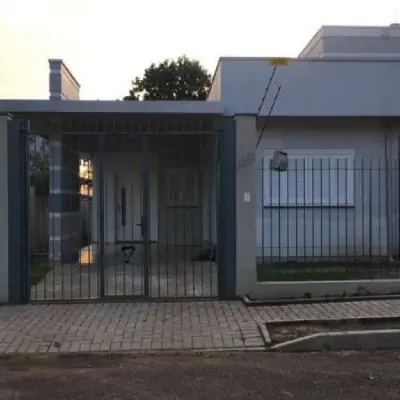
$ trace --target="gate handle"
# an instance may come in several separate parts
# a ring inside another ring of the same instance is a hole
[[[145,217],[141,216],[141,222],[136,224],[136,226],[140,226],[141,228],[141,236],[144,237],[144,225],[145,227],[144,218]]]

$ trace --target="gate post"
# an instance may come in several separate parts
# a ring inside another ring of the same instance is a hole
[[[218,125],[217,130],[219,170],[218,187],[218,209],[217,216],[218,220],[217,224],[218,230],[218,275],[219,297],[227,299],[236,297],[236,196],[236,144],[235,121],[230,118],[224,118]]]
[[[237,268],[237,295],[251,295],[252,291],[257,284],[257,256],[256,233],[256,193],[257,153],[256,146],[257,140],[256,115],[235,115],[236,131],[236,194],[236,219],[237,223],[240,228],[238,232],[236,246]]]
[[[8,116],[2,115],[0,119],[0,150],[2,154],[0,158],[0,188],[3,193],[0,211],[0,303],[23,304],[29,300],[28,271],[27,226],[27,182],[26,159],[26,138],[29,126],[23,121],[13,120]]]

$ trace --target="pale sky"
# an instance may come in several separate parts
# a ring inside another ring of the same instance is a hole
[[[219,56],[296,56],[321,25],[387,25],[400,20],[400,0],[335,0],[269,0],[224,1],[220,0],[66,0],[0,0],[0,98],[48,98],[48,58],[62,58],[80,83],[82,99],[119,99],[128,93],[131,80],[137,75],[141,75],[149,63],[177,57],[184,54],[197,59],[213,74]]]

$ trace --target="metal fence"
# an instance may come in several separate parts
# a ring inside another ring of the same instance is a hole
[[[41,154],[32,153],[32,141],[29,142],[28,161],[29,174],[40,168],[40,183],[45,182],[49,199],[48,214],[49,227],[48,254],[30,258],[30,300],[53,301],[135,298],[213,297],[218,294],[216,212],[217,207],[216,190],[216,136],[211,134],[188,134],[160,135],[121,134],[115,135],[91,134],[51,135],[44,139],[48,145],[38,150]],[[37,211],[30,209],[31,214]]]
[[[398,159],[361,158],[343,157],[319,157],[290,158],[282,171],[275,167],[269,158],[263,160],[261,169],[257,171],[260,195],[257,201],[257,222],[258,280],[265,281],[332,280],[355,279],[400,278],[399,257],[399,186]]]

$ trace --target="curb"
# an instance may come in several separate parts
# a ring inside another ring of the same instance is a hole
[[[269,333],[267,328],[267,324],[264,322],[260,320],[258,321],[256,321],[257,327],[262,338],[265,346],[267,348],[271,346],[272,341]]]
[[[0,364],[8,362],[38,362],[78,360],[85,361],[116,360],[133,359],[141,357],[154,357],[197,356],[206,356],[211,357],[223,354],[223,355],[228,356],[240,353],[245,353],[249,352],[256,353],[260,353],[265,352],[265,346],[254,346],[256,347],[219,348],[191,349],[175,350],[171,349],[159,350],[137,350],[115,351],[99,351],[77,352],[61,352],[57,353],[53,352],[31,353],[8,353],[0,354]]]
[[[315,324],[317,325],[322,324],[326,324],[340,322],[344,323],[359,322],[360,324],[364,323],[373,322],[387,322],[400,321],[400,315],[396,316],[378,316],[358,317],[336,318],[321,318],[307,319],[277,320],[265,321],[264,324],[273,326],[288,325],[307,324],[311,325]]]
[[[246,307],[265,306],[283,305],[298,304],[307,304],[330,303],[355,302],[360,301],[393,300],[400,299],[400,295],[382,295],[358,296],[336,297],[328,297],[308,298],[288,299],[266,300],[251,300],[248,295],[245,295],[240,298]]]
[[[393,329],[389,330],[360,331],[338,332],[330,332],[318,333],[295,339],[285,342],[277,344],[267,349],[267,351],[276,352],[310,352],[333,351],[358,350],[373,350],[396,349],[400,349],[400,329]]]

